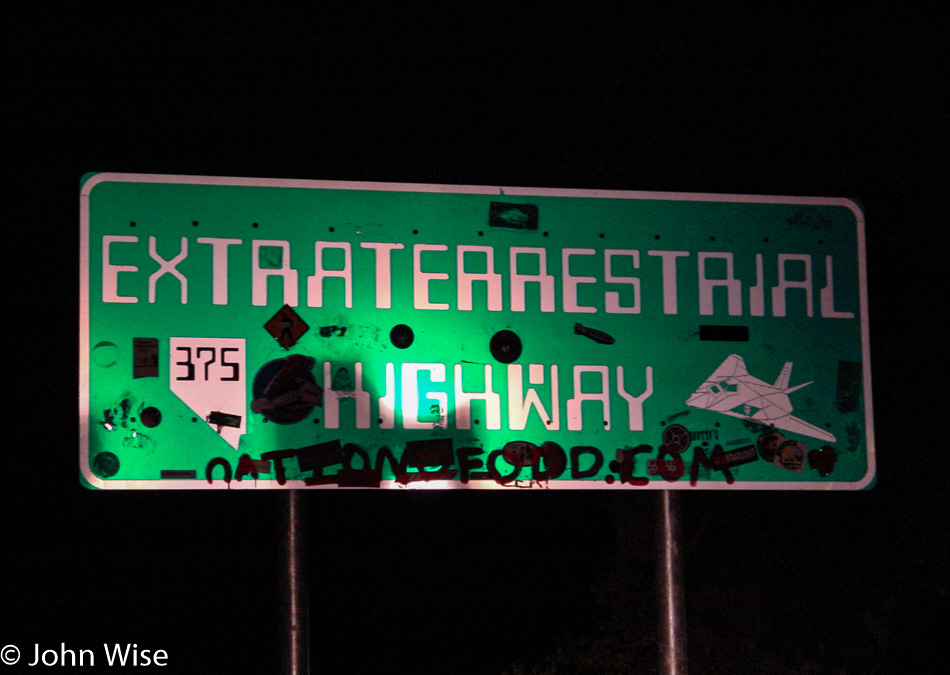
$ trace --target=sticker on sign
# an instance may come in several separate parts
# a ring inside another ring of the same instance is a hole
[[[619,489],[863,489],[874,482],[863,213],[849,199],[313,181],[101,173],[85,175],[81,187],[80,470],[85,485],[105,489],[366,488]]]

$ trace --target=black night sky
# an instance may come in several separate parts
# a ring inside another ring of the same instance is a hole
[[[239,28],[194,16],[100,17],[83,8],[51,25],[46,16],[8,36],[4,73],[5,236],[8,346],[3,543],[3,645],[14,644],[32,661],[33,648],[95,649],[98,669],[102,643],[135,643],[141,648],[168,651],[168,672],[278,673],[279,493],[266,491],[98,492],[81,488],[78,477],[78,203],[80,177],[91,171],[487,185],[851,197],[865,205],[878,479],[867,492],[686,492],[682,497],[689,663],[696,673],[932,673],[942,652],[936,617],[947,610],[947,567],[944,332],[948,101],[944,20],[889,15],[661,16],[657,13],[415,16],[254,18]],[[336,490],[305,494],[309,521],[312,672],[516,673],[657,672],[654,556],[656,495],[635,492],[415,491]]]

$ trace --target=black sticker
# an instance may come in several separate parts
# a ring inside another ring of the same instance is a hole
[[[197,472],[194,470],[185,470],[163,469],[160,474],[160,479],[171,480],[179,479],[193,480],[197,478]]]
[[[240,415],[226,413],[215,411],[209,413],[206,419],[208,423],[221,427],[226,427],[240,428],[242,419]]]
[[[538,230],[539,217],[538,206],[530,204],[517,204],[497,202],[490,202],[489,225],[493,227],[534,230]]]
[[[749,342],[749,326],[704,325],[700,325],[700,341],[724,341]]]
[[[614,338],[605,332],[584,326],[579,323],[575,323],[574,328],[574,334],[581,335],[589,338],[592,340],[601,344],[614,344],[615,340]]]
[[[133,338],[133,379],[149,377],[158,377],[158,339],[154,338]]]
[[[510,364],[517,360],[520,356],[522,352],[522,344],[520,339],[517,334],[509,330],[501,330],[494,334],[489,344],[490,352],[495,359],[501,363]]]
[[[118,473],[120,465],[119,459],[114,453],[108,452],[101,452],[96,455],[91,464],[92,471],[99,477],[103,479],[110,478]]]
[[[408,325],[402,324],[398,324],[391,329],[390,334],[390,341],[396,348],[405,349],[412,345],[414,339],[414,334],[412,330]]]

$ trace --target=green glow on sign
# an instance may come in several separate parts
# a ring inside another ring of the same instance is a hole
[[[874,474],[861,212],[849,200],[365,184],[93,174],[82,185],[81,467],[85,481],[99,488],[346,487],[590,488],[855,489],[867,486]]]

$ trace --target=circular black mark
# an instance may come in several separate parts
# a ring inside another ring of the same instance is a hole
[[[414,334],[411,328],[404,324],[398,324],[391,329],[390,334],[390,340],[393,345],[400,349],[406,349],[414,342]]]
[[[154,407],[148,407],[141,411],[140,419],[143,425],[149,428],[153,428],[159,425],[162,420],[162,416],[160,410]]]
[[[117,456],[110,452],[101,452],[95,456],[92,462],[91,468],[97,476],[104,479],[112,477],[118,472],[120,464]]]
[[[507,364],[514,362],[519,358],[522,352],[522,343],[519,337],[513,332],[509,330],[500,330],[491,339],[489,347],[492,355],[497,361]]]

